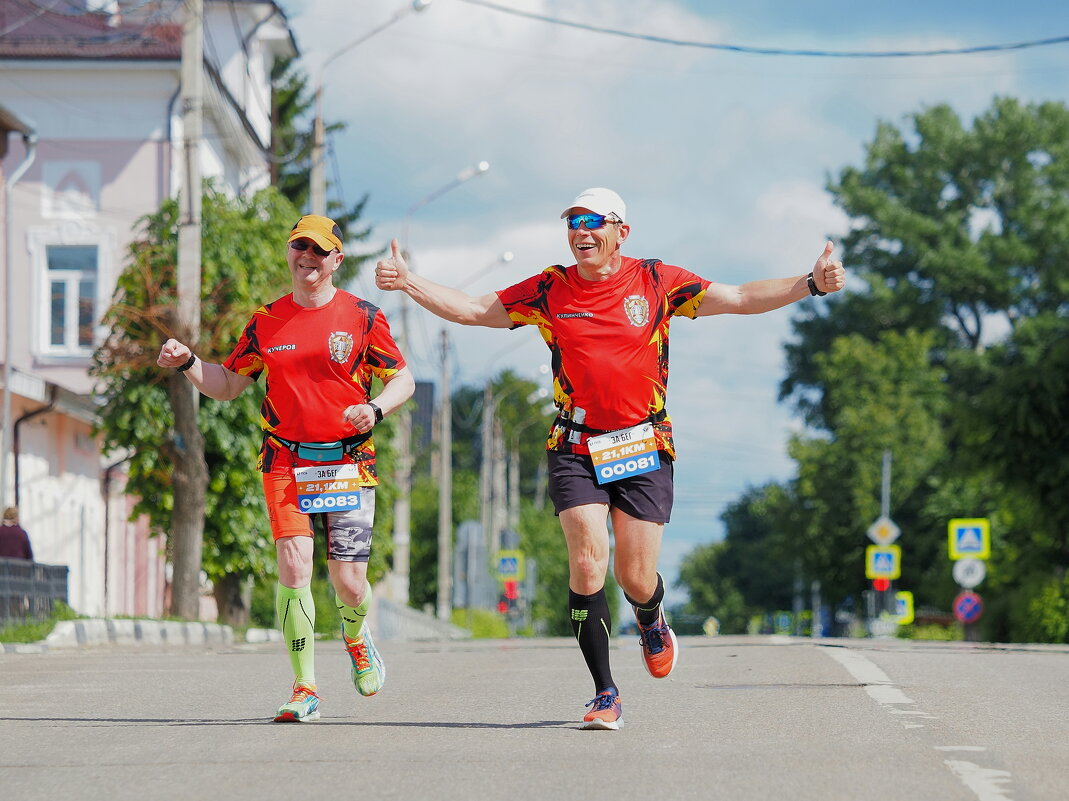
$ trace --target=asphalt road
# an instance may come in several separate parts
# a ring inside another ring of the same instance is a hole
[[[347,662],[337,642],[319,642],[317,666],[323,718],[312,724],[274,724],[269,718],[289,693],[288,665],[280,643],[181,649],[104,647],[0,656],[0,797],[5,801],[48,799],[305,799],[328,797],[388,799],[645,800],[693,799],[855,801],[1020,801],[1069,799],[1069,647],[747,637],[681,638],[681,660],[669,680],[651,680],[641,667],[635,638],[617,640],[612,661],[623,699],[625,727],[617,732],[579,730],[578,722],[593,691],[575,643],[569,639],[379,643],[388,667],[387,687],[374,698],[359,697],[349,682]]]

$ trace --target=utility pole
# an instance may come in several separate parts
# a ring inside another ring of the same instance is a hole
[[[177,303],[177,336],[194,349],[199,341],[201,289],[201,192],[200,143],[202,136],[203,90],[203,0],[185,0],[181,62],[181,98],[183,147],[182,158],[184,177],[178,225]],[[171,522],[173,554],[173,581],[171,595],[171,614],[191,621],[199,617],[200,574],[202,561],[204,518],[208,478],[203,439],[197,423],[198,392],[182,375],[172,372],[166,383],[175,421],[173,440],[174,466],[172,477],[175,499]]]
[[[446,621],[451,620],[452,604],[452,534],[453,524],[451,503],[452,499],[452,467],[451,463],[452,441],[452,422],[451,393],[448,360],[449,338],[447,330],[443,327],[440,333],[441,363],[441,400],[439,410],[440,439],[439,444],[438,562],[437,614],[439,619]]]
[[[492,421],[493,440],[492,445],[492,507],[491,540],[489,553],[490,559],[496,559],[497,552],[502,549],[502,533],[507,525],[507,466],[503,430],[500,420],[495,415]]]
[[[394,526],[393,583],[397,602],[407,606],[409,599],[411,524],[411,479],[412,465],[411,440],[411,408],[406,402],[395,416],[396,421],[394,445],[397,452],[395,473],[396,493],[394,504]],[[401,299],[398,344],[402,353],[406,353],[408,340],[408,307],[401,292]]]
[[[513,443],[509,453],[509,462],[508,521],[508,528],[515,532],[519,532],[520,518],[520,454],[518,441]]]
[[[480,494],[480,524],[482,541],[488,550],[491,546],[491,531],[493,524],[492,501],[492,449],[493,445],[492,426],[495,414],[495,402],[492,384],[488,379],[484,392],[481,427]],[[486,565],[476,565],[474,553],[475,549],[470,547],[468,562],[469,576],[474,577],[477,570],[486,570]],[[469,609],[471,605],[469,597]]]
[[[311,213],[322,216],[326,216],[326,186],[324,160],[324,148],[325,140],[324,125],[322,115],[322,84],[316,87],[314,102],[315,115],[313,123],[313,138],[310,174],[311,194],[310,202]]]
[[[184,176],[182,200],[179,219],[178,266],[177,292],[178,296],[178,315],[181,334],[192,347],[199,337],[201,278],[201,176],[199,154],[203,123],[203,0],[185,0],[186,12],[183,28],[181,59],[181,106],[183,117],[183,137],[182,160]]]

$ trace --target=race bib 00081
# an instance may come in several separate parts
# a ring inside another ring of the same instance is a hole
[[[620,430],[589,438],[586,443],[591,456],[598,483],[603,484],[632,476],[654,471],[659,468],[659,457],[652,423],[647,422],[627,429]]]
[[[359,483],[359,470],[356,464],[325,464],[293,469],[296,483],[298,510],[306,514],[361,509],[361,487]]]

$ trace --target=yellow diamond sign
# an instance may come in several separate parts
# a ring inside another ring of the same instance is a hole
[[[900,529],[888,516],[881,516],[871,525],[867,531],[867,535],[872,541],[878,545],[889,545],[896,541],[900,534]]]

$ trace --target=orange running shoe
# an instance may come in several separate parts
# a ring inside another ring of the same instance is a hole
[[[619,694],[615,689],[611,688],[600,693],[584,706],[593,707],[583,718],[583,729],[617,730],[623,726],[622,706]]]
[[[290,700],[280,707],[274,719],[275,722],[311,722],[319,719],[320,715],[318,710],[320,699],[316,692],[316,687],[312,686],[298,685],[295,682]]]
[[[664,618],[663,611],[659,611],[657,622],[647,627],[639,623],[640,643],[644,665],[649,675],[655,678],[665,678],[671,673],[676,664],[679,651],[675,634]]]

